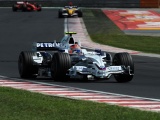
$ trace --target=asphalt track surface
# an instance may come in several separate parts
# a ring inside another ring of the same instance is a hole
[[[7,76],[11,78],[19,78],[18,69],[18,62],[17,64],[19,53],[22,51],[26,51],[31,50],[31,46],[33,42],[38,41],[47,41],[60,40],[64,35],[64,19],[58,19],[58,13],[56,9],[43,9],[42,12],[12,12],[10,8],[6,9],[0,8],[0,76]],[[113,77],[108,80],[96,81],[84,82],[77,80],[73,80],[66,82],[54,82],[53,80],[45,78],[37,79],[35,81],[45,82],[53,84],[63,85],[68,86],[81,88],[91,90],[107,92],[130,95],[134,96],[151,98],[160,99],[160,93],[159,95],[160,87],[160,58],[147,57],[132,55],[133,59],[135,63],[135,75],[132,81],[128,83],[117,83]]]

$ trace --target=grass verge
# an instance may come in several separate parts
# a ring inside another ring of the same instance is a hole
[[[147,53],[153,53],[160,54],[160,37],[141,36],[129,35],[125,35],[110,19],[106,17],[106,15],[99,9],[84,9],[83,12],[83,19],[88,32],[90,36],[93,41],[98,43],[108,45],[117,47],[122,48],[139,51]]]
[[[98,103],[86,101],[75,100],[64,98],[49,96],[37,93],[33,93],[28,91],[19,90],[5,87],[0,87],[0,120],[159,120],[160,118],[160,114],[158,113],[143,111],[128,108],[120,107],[113,105],[109,105],[102,103]]]

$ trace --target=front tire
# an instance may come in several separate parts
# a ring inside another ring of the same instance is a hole
[[[115,74],[114,77],[117,81],[118,82],[122,83],[131,81],[134,75],[133,76],[134,72],[134,63],[130,54],[125,52],[123,53],[116,53],[114,56],[113,61],[113,65],[123,65],[127,68],[129,65],[130,67],[131,73],[132,75],[129,74],[129,72],[122,74]]]
[[[54,54],[52,60],[51,68],[51,72],[52,78],[56,81],[65,81],[69,79],[67,75],[66,74],[69,68],[71,68],[71,59],[69,54],[65,53],[60,53],[58,52]]]
[[[38,67],[32,64],[34,63],[32,56],[34,56],[37,54],[34,52],[28,51],[24,51],[20,53],[18,61],[18,67],[19,73],[21,78],[33,78],[37,77],[38,71]]]
[[[81,10],[78,10],[78,17],[83,17],[83,14]]]
[[[16,5],[13,5],[12,7],[12,11],[15,12],[17,11],[17,9]]]
[[[58,12],[58,17],[61,18],[63,18],[62,12],[63,14],[63,12],[60,8]]]

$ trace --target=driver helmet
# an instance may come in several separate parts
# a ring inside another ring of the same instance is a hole
[[[73,6],[73,3],[71,2],[69,2],[69,6]]]
[[[79,45],[78,44],[74,44],[70,46],[69,54],[70,53],[79,53],[77,54],[81,53],[81,49]]]

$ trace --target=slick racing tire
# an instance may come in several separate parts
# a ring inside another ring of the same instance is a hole
[[[15,12],[17,11],[17,9],[16,5],[13,5],[12,7],[12,11]]]
[[[123,52],[125,53],[116,53],[113,58],[113,65],[121,65],[127,68],[129,65],[130,67],[131,72],[130,70],[131,74],[130,76],[129,71],[127,71],[123,74],[114,74],[114,77],[117,81],[118,82],[122,83],[131,81],[134,75],[134,65],[131,55],[129,53]]]
[[[83,17],[83,14],[81,10],[78,10],[78,17]]]
[[[42,11],[42,9],[41,4],[38,4],[36,5],[37,9],[38,12]]]
[[[63,18],[63,14],[62,16],[63,12],[62,9],[59,9],[58,13],[58,17],[61,18]]]
[[[35,65],[33,65],[34,62],[32,56],[34,56],[37,54],[34,52],[28,51],[24,51],[20,53],[18,61],[18,67],[19,73],[21,78],[33,78],[37,77],[38,71],[38,67]]]
[[[40,6],[38,10],[37,9],[38,12],[42,11],[42,8]]]
[[[52,78],[56,81],[67,81],[69,78],[66,74],[69,68],[71,68],[71,59],[69,54],[65,53],[62,53],[58,52],[54,54],[52,60],[51,68],[51,72]]]

